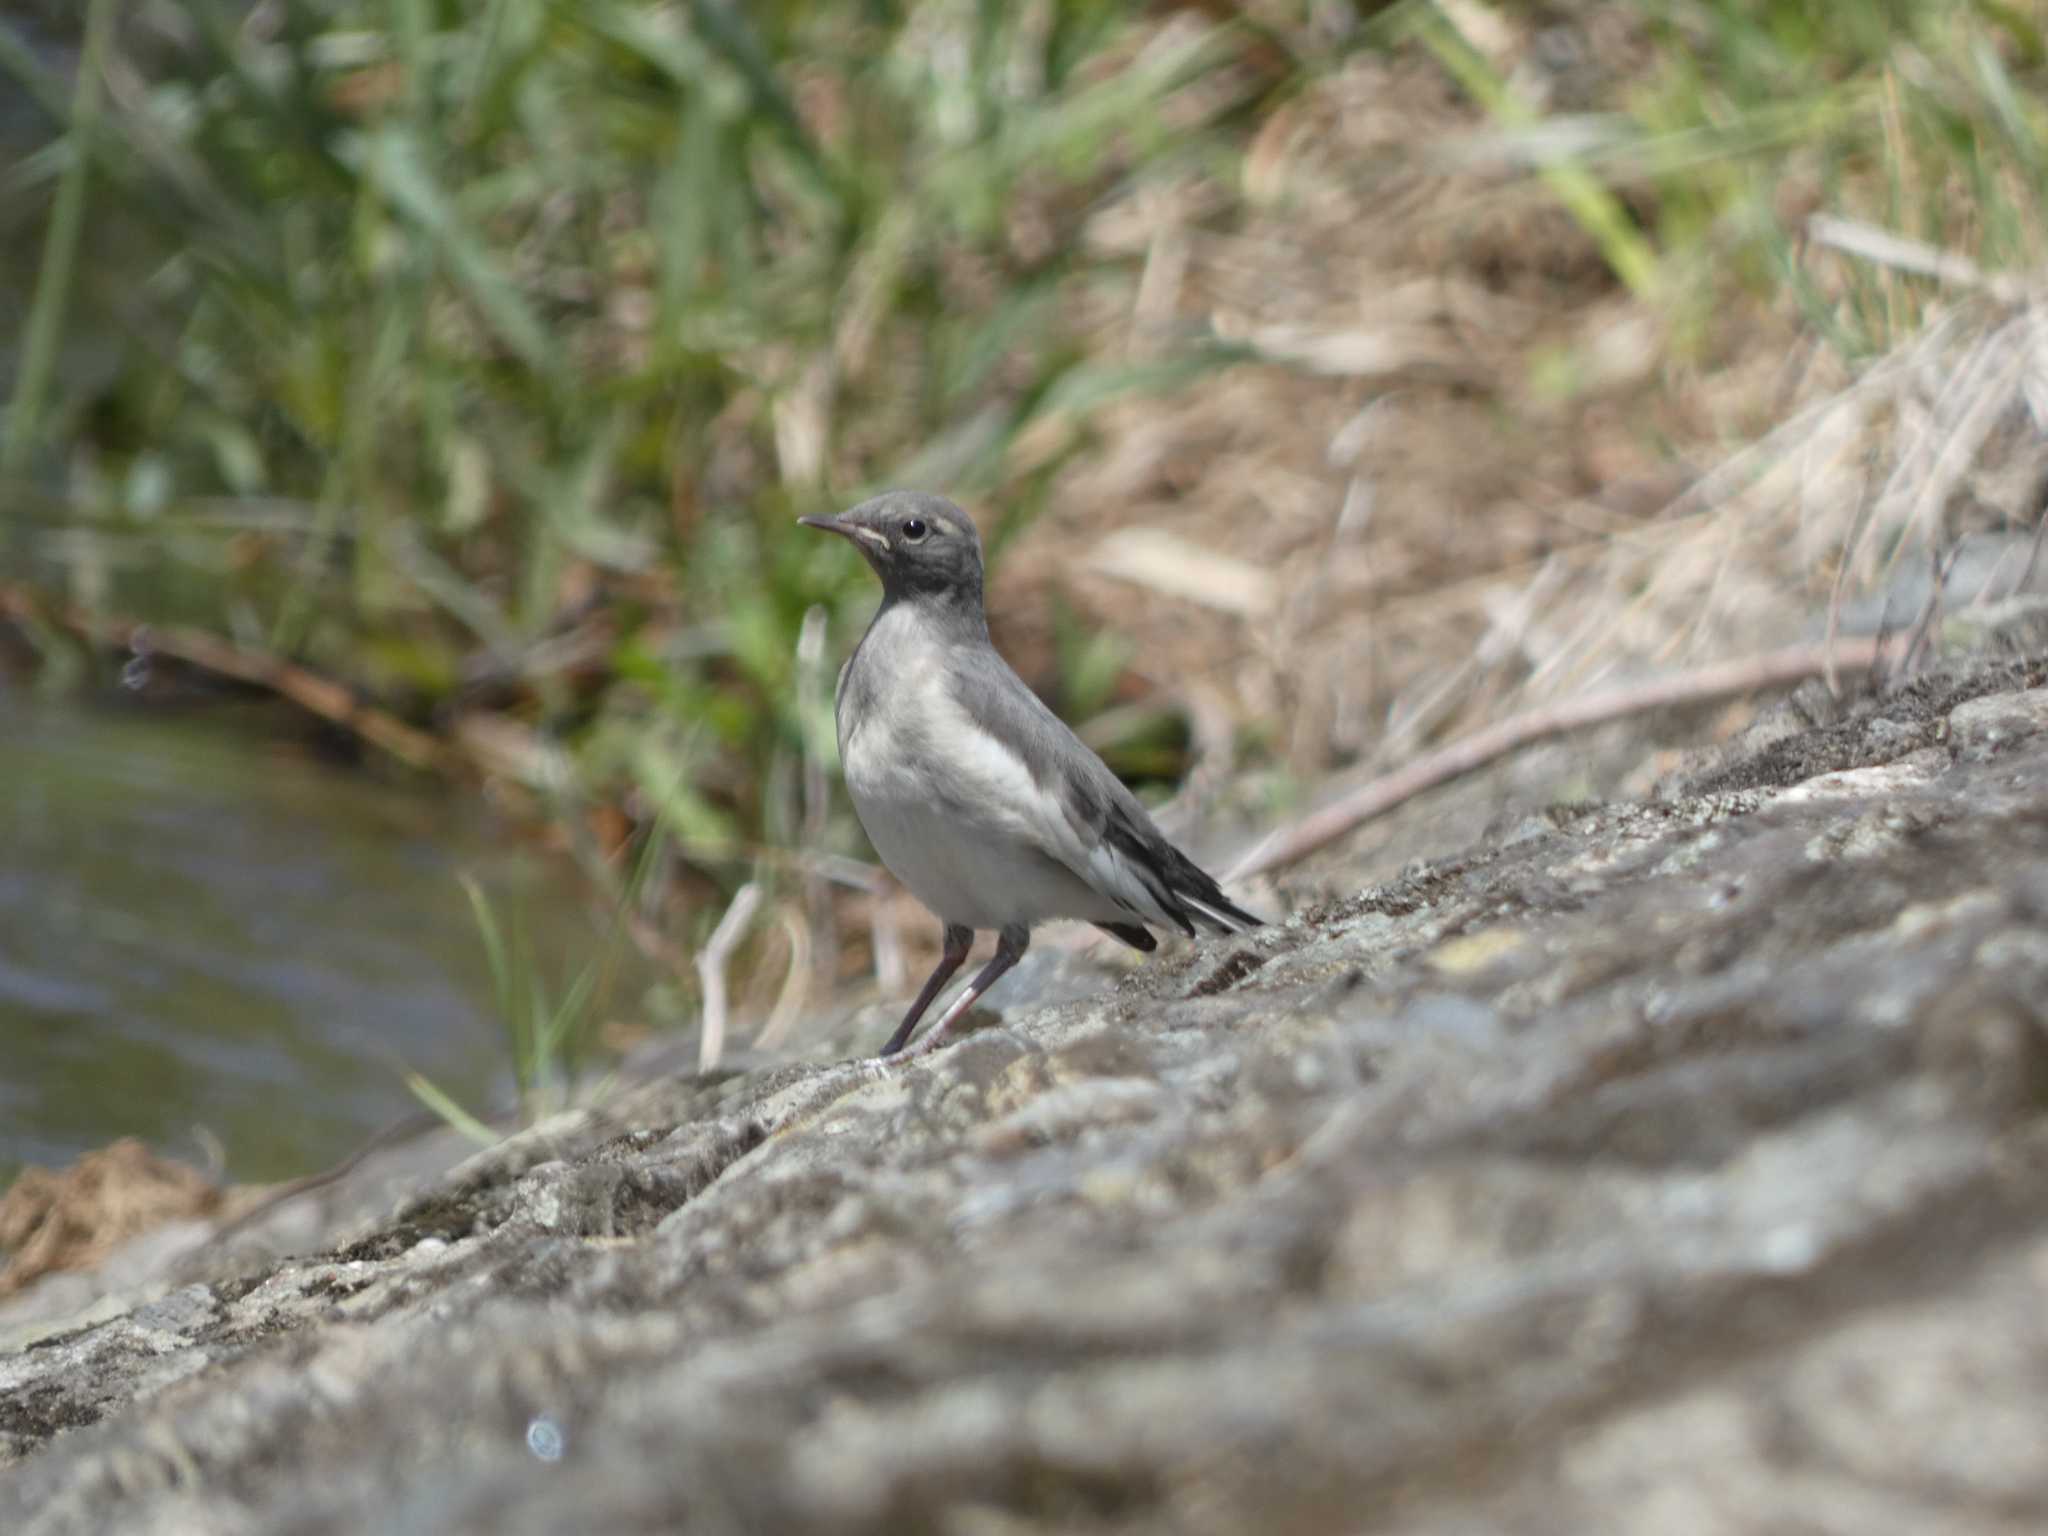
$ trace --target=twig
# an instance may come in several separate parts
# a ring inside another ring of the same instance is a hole
[[[1906,652],[1900,663],[1900,676],[1910,675],[1941,615],[1944,604],[1945,588],[1964,546],[1958,541],[1944,556],[1939,549],[1929,549],[1931,588],[1910,636]]]
[[[85,221],[85,201],[94,158],[94,143],[102,113],[100,98],[106,57],[115,22],[114,7],[105,0],[93,0],[86,9],[84,35],[67,132],[70,154],[62,172],[44,235],[44,247],[36,275],[4,432],[0,434],[0,474],[11,480],[22,474],[43,430],[43,407],[56,372],[64,324]]]
[[[214,1229],[208,1242],[217,1243],[248,1227],[289,1200],[310,1191],[335,1184],[377,1152],[401,1142],[416,1139],[447,1125],[443,1118],[428,1110],[409,1116],[373,1134],[336,1163],[323,1170],[270,1187],[255,1202]]]
[[[811,973],[814,963],[810,929],[799,912],[791,904],[784,904],[779,912],[782,928],[790,946],[790,959],[784,980],[766,1022],[753,1041],[755,1050],[771,1050],[780,1047],[799,1014],[811,991]]]
[[[2023,285],[2004,275],[1987,273],[1966,257],[1857,221],[1826,214],[1814,214],[1807,222],[1807,234],[1815,243],[1873,263],[1959,287],[1982,289],[2000,302],[2014,303],[2026,297]]]
[[[1825,685],[1831,697],[1839,697],[1841,692],[1835,668],[1834,655],[1849,568],[1869,514],[1868,505],[1861,505],[1858,510],[1844,542],[1827,605],[1823,647],[1825,658],[1822,674]]]
[[[1823,673],[1830,665],[1842,672],[1868,672],[1883,659],[1887,646],[1880,637],[1855,637],[1830,647],[1811,643],[1600,692],[1522,712],[1371,781],[1256,843],[1225,873],[1228,880],[1242,880],[1295,863],[1366,822],[1425,791],[1456,780],[1515,750],[1571,731],[1662,708],[1696,704],[1765,688],[1786,686]]]
[[[2007,596],[2013,597],[2028,590],[2034,576],[2043,545],[2044,534],[2048,534],[2048,507],[2037,512],[2036,526],[2030,543],[2028,557],[2019,577]]]
[[[722,1054],[726,1027],[727,1001],[725,967],[763,898],[760,883],[750,881],[737,893],[695,961],[703,992],[702,1020],[700,1036],[699,1071],[715,1069]]]
[[[880,994],[886,998],[895,997],[906,991],[908,979],[901,926],[897,920],[890,896],[892,887],[879,880],[872,890],[869,904],[871,947],[874,972]]]
[[[417,769],[454,776],[466,765],[467,759],[437,738],[356,699],[344,685],[274,656],[242,648],[203,630],[182,626],[156,626],[117,616],[93,613],[79,606],[49,603],[19,584],[0,584],[0,616],[23,623],[53,623],[104,650],[128,650],[139,658],[167,656],[210,673],[266,689]]]
[[[831,803],[827,758],[833,720],[831,675],[826,664],[827,613],[823,605],[813,605],[804,615],[796,650],[799,729],[802,752],[802,846],[807,850],[824,848]],[[836,963],[838,940],[835,910],[824,880],[815,866],[807,866],[802,874],[806,938],[817,934],[821,942],[806,949],[819,969],[815,981],[828,988],[832,979],[825,967]]]

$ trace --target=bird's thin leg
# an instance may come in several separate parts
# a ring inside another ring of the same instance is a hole
[[[942,953],[939,961],[895,1032],[879,1054],[884,1057],[893,1055],[903,1047],[919,1020],[946,983],[964,962],[973,942],[973,930],[962,925],[948,924],[944,930]]]
[[[991,985],[1020,960],[1028,946],[1030,936],[1028,926],[1014,925],[1001,930],[996,953],[918,1044],[904,1056],[906,1060],[920,1056],[934,1049],[951,1027],[988,989]]]

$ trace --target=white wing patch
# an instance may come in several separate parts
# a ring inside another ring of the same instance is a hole
[[[1199,898],[1180,892],[1180,899],[1185,903],[1210,919],[1227,932],[1240,933],[1249,931],[1249,927],[1243,919],[1220,910]]]
[[[1141,920],[1176,929],[1181,927],[1181,922],[1166,912],[1149,886],[1115,847],[1105,840],[1097,843],[1088,853],[1087,870],[1077,872]]]

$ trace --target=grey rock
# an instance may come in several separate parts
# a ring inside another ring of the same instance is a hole
[[[2039,689],[2002,693],[1975,699],[1958,706],[1950,715],[1949,747],[1956,756],[1978,761],[1991,759],[2041,734],[2048,726],[2048,695]]]
[[[1116,975],[1061,956],[944,1052],[901,1068],[812,1059],[642,1080],[473,1156],[424,1142],[115,1286],[94,1280],[0,1359],[0,1530],[30,1536],[93,1532],[877,1531],[2016,1532],[2048,1521],[2048,666],[2007,656],[1921,677],[1879,701],[1785,711],[1642,801],[1546,806],[1528,761],[1447,798],[1498,835],[1416,862],[1425,820],[1376,830],[1294,876],[1304,909],[1259,934],[1178,948]],[[1611,737],[1549,758],[1562,783],[1617,782],[1654,742]],[[1409,870],[1381,885],[1359,873],[1392,858]]]

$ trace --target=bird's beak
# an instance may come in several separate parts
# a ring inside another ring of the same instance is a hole
[[[878,552],[886,553],[889,547],[886,537],[876,531],[832,517],[804,516],[797,520],[801,525],[843,535],[858,546],[865,544]]]

